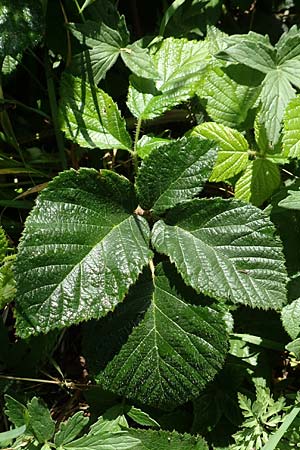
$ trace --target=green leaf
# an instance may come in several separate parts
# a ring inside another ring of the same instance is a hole
[[[292,158],[300,158],[300,96],[298,95],[297,97],[291,100],[286,108],[284,116],[283,141],[283,155]]]
[[[159,78],[158,73],[154,66],[152,59],[149,54],[149,50],[140,46],[138,42],[128,45],[124,48],[120,49],[121,58],[127,67],[135,74],[140,77],[147,78],[154,80]]]
[[[145,412],[140,409],[133,406],[132,405],[128,411],[127,410],[127,415],[135,422],[138,424],[143,426],[160,427],[159,423],[158,423]]]
[[[103,22],[96,22],[88,20],[84,24],[77,23],[69,24],[68,27],[74,36],[79,40],[81,44],[85,45],[90,48],[88,55],[88,62],[89,62],[93,73],[95,84],[99,83],[101,79],[105,77],[106,72],[114,65],[120,53],[120,49],[127,46],[128,41],[124,41],[124,40],[120,33],[116,30],[109,27]],[[84,57],[84,54],[80,54],[77,59]],[[85,65],[89,66],[85,60]]]
[[[285,329],[292,339],[296,339],[298,336],[300,332],[300,298],[295,300],[290,304],[282,308],[281,315],[281,317],[283,325]]]
[[[170,142],[170,139],[155,137],[150,136],[146,135],[143,135],[141,139],[137,142],[137,152],[139,157],[143,159],[144,159],[149,156],[149,155],[155,148],[160,147],[160,146]]]
[[[135,448],[137,450],[180,450],[208,450],[208,446],[203,438],[199,436],[194,436],[187,434],[180,434],[174,431],[170,433],[166,431],[142,430],[130,428],[129,431],[130,435],[141,441]]]
[[[44,403],[39,399],[37,397],[33,397],[31,401],[27,404],[28,412],[30,420],[30,425],[33,431],[35,436],[39,442],[39,443],[43,443],[49,440],[53,437],[55,430],[55,423],[51,417],[50,413],[48,409]]]
[[[0,263],[0,309],[4,307],[8,303],[12,301],[15,295],[16,290],[13,269],[13,259],[6,258],[8,259],[1,265]]]
[[[236,130],[214,122],[206,122],[195,127],[192,132],[192,135],[199,135],[212,140],[218,143],[219,147],[216,161],[211,175],[210,180],[215,182],[228,180],[246,168],[248,161],[248,152],[249,146],[247,141],[241,133]]]
[[[247,35],[243,34],[239,34],[233,35],[223,40],[227,43],[227,47],[219,53],[216,56],[222,59],[239,63],[267,74],[271,70],[276,68],[275,59],[276,55],[275,50],[271,45],[268,37],[250,31]]]
[[[202,140],[198,137],[190,137],[181,139],[159,147],[151,152],[149,156],[143,163],[139,171],[136,181],[136,186],[140,204],[143,209],[152,210],[154,214],[160,214],[172,207],[198,194],[209,177],[216,155],[216,148],[213,142],[206,140]]]
[[[207,101],[206,110],[210,117],[214,120],[230,127],[236,127],[246,120],[249,109],[253,107],[258,96],[260,89],[256,87],[251,87],[237,82],[231,78],[219,67],[212,67],[206,74],[203,86],[197,93],[200,97],[204,97]],[[236,71],[242,75],[244,75],[240,66],[236,66]]]
[[[54,439],[55,446],[58,447],[63,446],[68,443],[75,439],[81,432],[85,427],[89,421],[89,418],[85,416],[82,411],[78,411],[65,422],[60,423],[59,431],[55,434]]]
[[[245,172],[237,182],[235,188],[235,198],[249,202],[256,206],[260,206],[263,202],[269,198],[280,185],[281,179],[280,172],[278,166],[268,159],[258,158],[253,161],[249,162]]]
[[[15,58],[9,55],[5,56],[5,57],[3,61],[2,68],[2,72],[4,75],[8,75],[12,73],[16,68],[19,63],[19,59],[21,59],[21,55],[17,55]]]
[[[64,172],[54,179],[38,198],[37,203],[27,220],[15,267],[18,295],[16,300],[17,326],[18,334],[25,337],[33,333],[46,332],[54,328],[59,328],[94,317],[101,317],[114,308],[124,297],[129,287],[133,283],[153,253],[148,249],[149,227],[144,218],[132,214],[137,205],[133,187],[127,179],[109,171],[98,172],[93,169],[82,169],[77,172],[73,170]]]
[[[298,338],[287,344],[285,348],[290,352],[294,353],[298,361],[300,358],[300,338]]]
[[[120,149],[131,150],[132,144],[131,138],[126,129],[125,121],[121,116],[119,111],[116,105],[108,94],[83,80],[64,74],[61,81],[61,99],[59,111],[61,126],[67,137],[84,147],[106,149]]]
[[[0,435],[0,444],[3,444],[12,441],[12,440],[17,438],[23,434],[26,430],[26,426],[24,425],[19,427],[5,432],[1,432]]]
[[[136,438],[130,435],[126,431],[120,432],[107,432],[100,435],[86,435],[74,441],[64,445],[64,450],[124,450],[136,448],[140,441]]]
[[[182,282],[175,269],[167,264],[158,266],[155,273],[145,272],[130,292],[127,305],[128,309],[131,302],[138,305],[140,317],[146,312],[139,324],[135,328],[119,352],[106,367],[103,373],[97,378],[104,387],[126,397],[133,398],[143,403],[166,409],[171,409],[177,405],[197,396],[204,386],[216,373],[222,366],[227,350],[227,333],[221,314],[210,308],[197,306],[187,303],[190,298],[188,288]],[[101,334],[96,337],[101,340]]]
[[[207,44],[203,42],[189,41],[182,39],[169,38],[164,40],[160,47],[152,56],[152,60],[155,68],[159,75],[160,79],[155,82],[149,80],[139,79],[135,77],[131,77],[127,104],[133,115],[141,120],[152,119],[159,116],[169,109],[185,101],[194,95],[201,80],[203,75],[202,73],[208,62],[208,49]]]
[[[126,409],[123,404],[117,404],[105,411],[103,415],[99,417],[97,421],[91,426],[89,434],[101,434],[109,432],[113,432],[122,431],[122,428],[128,428],[128,424],[124,412]]]
[[[282,34],[279,40],[275,46],[277,50],[277,64],[282,64],[295,58],[300,56],[300,34],[296,26],[294,25],[286,32]]]
[[[40,2],[33,0],[2,0],[0,8],[1,23],[0,24],[0,34],[1,38],[0,45],[0,58],[3,58],[9,55],[14,57],[23,52],[27,47],[36,45],[41,40],[44,30],[43,12]]]
[[[6,415],[9,419],[16,427],[20,427],[24,425],[28,425],[29,421],[28,413],[26,407],[18,401],[10,396],[6,394],[4,398],[5,398],[5,411],[4,411]]]
[[[157,251],[168,255],[184,278],[185,282],[197,291],[221,300],[227,300],[237,303],[264,308],[279,308],[286,300],[286,271],[284,265],[284,259],[280,242],[274,235],[275,229],[273,225],[265,214],[257,208],[237,200],[215,199],[196,199],[171,210],[167,217],[167,224],[160,220],[154,226],[152,233],[152,242]]]
[[[283,116],[286,108],[291,99],[295,96],[295,91],[288,80],[283,71],[278,68],[269,72],[264,79],[261,94],[261,101],[260,120],[264,122],[268,138],[272,144],[276,144],[280,136]]]
[[[289,195],[278,203],[278,206],[288,209],[296,210],[300,210],[300,191],[296,191],[290,190],[288,192]]]
[[[2,227],[0,225],[0,264],[2,263],[5,257],[8,247],[8,241],[6,237],[5,233]]]

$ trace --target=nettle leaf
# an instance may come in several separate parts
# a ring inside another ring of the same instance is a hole
[[[212,67],[206,74],[204,83],[200,90],[196,93],[201,97],[204,97],[207,101],[206,110],[210,117],[214,120],[230,127],[236,127],[245,121],[249,110],[253,107],[259,94],[260,89],[257,87],[253,87],[241,84],[231,78],[219,67]],[[242,72],[242,69],[238,66],[237,71]]]
[[[271,143],[276,143],[280,137],[281,125],[285,109],[289,102],[295,95],[295,91],[283,72],[277,68],[277,69],[270,71],[266,76],[263,82],[263,86],[261,92],[261,101],[262,103],[260,111],[260,120],[264,122],[267,134]]]
[[[54,439],[55,446],[58,447],[62,446],[74,440],[81,432],[85,427],[89,421],[89,418],[85,416],[82,411],[78,411],[65,422],[60,423],[59,431],[55,434]]]
[[[42,38],[44,27],[43,13],[41,3],[34,0],[2,0],[0,8],[1,23],[0,24],[0,51],[1,59],[9,55],[14,57],[23,52],[27,47],[36,45]]]
[[[84,147],[106,149],[124,149],[130,151],[132,144],[131,138],[126,129],[126,125],[124,120],[121,116],[116,104],[115,104],[110,96],[100,89],[91,85],[85,81],[67,74],[64,74],[61,81],[61,100],[59,110],[62,130],[66,133],[66,137],[76,142],[80,145]]]
[[[300,333],[300,299],[295,299],[291,304],[287,305],[282,309],[281,313],[281,317],[283,325],[285,329],[292,339],[296,339],[299,335]]]
[[[140,317],[139,324],[135,326],[128,339],[102,372],[96,377],[103,387],[126,397],[132,398],[146,404],[165,409],[171,409],[177,405],[197,396],[206,384],[221,368],[227,352],[227,335],[226,328],[220,313],[208,307],[201,307],[188,303],[189,298],[189,289],[182,282],[175,269],[167,263],[157,267],[154,274],[146,270],[131,290],[127,301],[127,309],[132,302],[132,311]],[[105,330],[99,326],[98,349],[101,345],[102,334],[106,340]],[[102,359],[102,352],[98,352],[98,358]]]
[[[143,159],[147,158],[153,150],[167,143],[171,142],[171,140],[169,139],[151,136],[147,135],[143,135],[139,140],[137,143],[137,152],[139,157]]]
[[[236,130],[214,122],[206,122],[195,127],[192,132],[192,135],[199,135],[215,141],[219,146],[216,163],[214,165],[210,180],[215,182],[228,180],[245,169],[248,162],[248,154],[249,146],[247,141],[241,133]]]
[[[169,212],[166,223],[161,220],[155,224],[152,233],[152,244],[158,252],[168,255],[184,278],[185,282],[197,291],[221,300],[227,300],[237,303],[264,308],[278,308],[286,301],[286,273],[281,243],[274,237],[275,227],[264,213],[257,208],[237,200],[215,199],[196,199],[179,206]]]
[[[133,283],[153,253],[148,249],[149,229],[147,222],[141,217],[132,214],[137,205],[133,187],[128,180],[112,172],[106,171],[98,172],[92,169],[82,169],[77,172],[73,170],[64,172],[54,179],[38,198],[37,203],[27,220],[16,263],[15,270],[18,292],[16,303],[17,326],[18,334],[25,337],[33,333],[46,332],[54,328],[58,328],[92,318],[101,317],[114,308],[123,299],[129,287]]]
[[[136,450],[170,450],[168,449],[177,450],[208,450],[208,446],[203,438],[199,436],[194,436],[187,434],[180,434],[174,431],[170,433],[170,432],[165,431],[141,430],[130,428],[129,431],[130,435],[140,440],[140,444],[135,447]]]
[[[288,105],[285,111],[284,117],[283,140],[283,155],[292,158],[300,158],[300,96],[298,96],[291,100]]]
[[[39,442],[39,443],[43,443],[49,440],[53,437],[55,430],[55,423],[51,417],[50,413],[48,409],[41,399],[36,398],[38,397],[33,397],[27,405],[30,422],[30,425],[33,431],[35,436]]]
[[[159,116],[172,107],[185,101],[194,95],[201,80],[203,75],[203,70],[207,65],[209,56],[208,47],[205,42],[195,41],[190,41],[183,39],[168,38],[164,40],[157,51],[151,57],[155,68],[159,75],[159,79],[155,82],[150,80],[145,80],[135,77],[131,77],[127,104],[133,115],[141,120],[152,119]]]
[[[115,63],[119,55],[132,72],[141,77],[155,79],[159,78],[157,72],[150,57],[148,49],[143,48],[137,43],[129,44],[129,35],[121,32],[121,30],[114,29],[110,27],[103,22],[97,22],[89,20],[82,24],[78,23],[69,24],[69,28],[74,36],[79,40],[81,44],[86,45],[89,49],[87,53],[83,52],[75,57],[75,64],[81,63],[87,69],[91,67],[95,83],[96,85],[105,77],[106,73]]]
[[[280,186],[281,180],[280,172],[277,164],[267,159],[259,158],[249,162],[245,172],[238,180],[235,186],[235,198],[249,202],[256,206],[259,206],[273,194],[276,189]]]
[[[153,150],[149,156],[143,163],[139,171],[136,181],[136,186],[140,204],[143,209],[152,210],[154,214],[160,214],[174,206],[198,194],[209,177],[216,155],[216,148],[214,143],[206,139],[202,140],[198,137],[190,137],[177,140]]]

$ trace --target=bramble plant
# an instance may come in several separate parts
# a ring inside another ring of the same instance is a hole
[[[174,1],[161,13],[159,30],[149,36],[134,29],[140,25],[137,4],[133,22],[127,17],[128,11],[111,0],[38,2],[3,2],[0,47],[2,78],[0,85],[1,125],[0,177],[4,175],[0,237],[0,301],[4,320],[0,327],[2,376],[6,415],[15,428],[0,433],[0,446],[67,450],[90,449],[221,449],[270,450],[294,444],[299,435],[297,402],[292,392],[299,387],[295,380],[300,356],[299,256],[294,239],[300,235],[299,145],[300,32],[295,24],[271,37],[243,29],[243,33],[229,33],[227,20],[238,17],[237,10],[223,1]],[[6,94],[10,79],[26,70],[27,61],[45,69],[45,80],[29,69],[36,86],[28,102]],[[69,398],[60,412],[61,399],[51,403],[52,393],[41,390],[23,394],[11,392],[16,381],[49,383]],[[22,145],[21,130],[25,123],[32,131],[34,144]],[[91,426],[87,432],[88,417],[82,410],[81,396],[91,408]],[[28,209],[17,225],[10,208]],[[68,375],[76,372],[70,361],[80,360],[80,375]],[[257,7],[255,2],[248,7],[253,19]],[[27,196],[38,193],[34,205]],[[49,379],[36,378],[38,371]],[[43,399],[53,406],[50,412]]]

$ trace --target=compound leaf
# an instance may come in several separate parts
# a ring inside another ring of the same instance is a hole
[[[300,96],[298,96],[291,100],[287,107],[285,111],[284,119],[283,138],[283,155],[292,158],[300,158]]]
[[[92,169],[82,169],[77,172],[73,170],[64,172],[54,179],[40,195],[35,206],[27,220],[15,267],[18,295],[16,300],[17,320],[17,329],[20,336],[27,336],[33,333],[47,332],[51,329],[76,323],[93,317],[97,318],[104,315],[122,301],[129,287],[133,283],[153,253],[148,249],[149,227],[144,219],[132,214],[137,205],[132,184],[128,180],[112,172],[104,171],[100,173]]]
[[[188,41],[184,39],[169,38],[164,40],[160,47],[155,53],[151,55],[155,69],[159,75],[159,80],[145,83],[144,79],[131,78],[127,104],[133,115],[141,120],[152,119],[159,116],[164,112],[174,106],[179,104],[194,95],[201,80],[203,75],[202,73],[208,62],[208,48],[205,42]]]
[[[208,450],[208,447],[204,439],[198,436],[194,436],[187,434],[180,434],[174,431],[173,432],[161,431],[145,430],[133,429],[129,429],[129,434],[135,438],[140,440],[140,444],[135,447],[136,450],[170,450],[168,449],[177,450]]]
[[[299,335],[300,331],[300,299],[295,299],[291,304],[287,305],[282,309],[281,316],[282,322],[285,329],[292,339],[296,339]]]
[[[294,24],[287,32],[283,33],[275,46],[277,52],[276,59],[278,64],[282,64],[295,58],[300,56],[300,34],[296,26]]]
[[[130,296],[127,301],[138,304],[140,317],[146,311],[144,316],[133,330],[128,339],[119,352],[108,364],[104,371],[98,375],[98,379],[103,386],[126,397],[133,398],[143,403],[166,409],[170,409],[177,405],[197,396],[207,382],[211,379],[222,366],[227,350],[227,332],[221,314],[210,308],[197,306],[189,303],[188,287],[182,287],[182,282],[175,269],[167,263],[157,267],[155,273],[145,272],[130,292]],[[101,334],[97,338],[101,340]]]
[[[119,111],[116,105],[108,94],[96,87],[91,85],[85,81],[67,74],[64,74],[61,81],[61,100],[59,110],[62,130],[65,131],[67,137],[84,147],[106,149],[121,149],[130,150],[132,145],[131,138],[126,129],[125,121],[121,116]]]
[[[247,141],[241,133],[236,130],[214,122],[206,122],[195,127],[192,132],[192,135],[199,135],[205,137],[205,138],[214,140],[219,146],[217,157],[210,179],[212,181],[218,182],[219,181],[226,181],[246,168],[248,161],[248,151],[249,147]]]
[[[205,139],[202,140],[198,137],[191,137],[181,139],[159,147],[151,152],[148,158],[144,161],[138,174],[136,184],[139,200],[141,207],[147,210],[151,209],[156,214],[161,214],[166,210],[194,196],[201,191],[204,183],[209,178],[216,155],[216,148],[213,142]]]
[[[8,417],[11,422],[17,427],[23,426],[24,425],[28,425],[29,419],[27,408],[17,400],[6,394],[4,398],[5,398],[5,413]]]
[[[281,244],[278,239],[274,237],[275,228],[266,215],[257,208],[237,200],[215,199],[195,199],[177,207],[170,211],[167,217],[167,223],[161,220],[155,223],[152,233],[152,242],[157,251],[168,255],[184,278],[185,282],[197,291],[221,300],[230,300],[235,303],[239,303],[264,308],[279,308],[286,300],[286,272]]]

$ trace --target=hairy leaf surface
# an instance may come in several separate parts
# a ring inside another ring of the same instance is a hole
[[[66,137],[76,142],[83,147],[106,149],[114,148],[121,149],[130,150],[132,145],[132,141],[126,129],[125,121],[121,116],[117,106],[108,94],[85,81],[67,74],[64,74],[61,81],[61,91],[60,116],[62,130],[66,133]]]
[[[217,158],[210,179],[212,181],[226,181],[246,168],[248,161],[248,151],[249,147],[247,141],[241,133],[236,130],[214,122],[206,122],[195,127],[192,132],[192,135],[199,135],[209,139],[211,139],[218,143],[219,147]]]
[[[18,289],[18,296],[16,301],[17,313],[17,327],[19,335],[23,336],[65,326],[95,317],[101,317],[114,308],[124,297],[129,287],[135,280],[152,253],[148,248],[149,228],[145,220],[132,214],[137,205],[132,185],[126,179],[108,171],[98,172],[92,169],[82,169],[77,172],[73,170],[64,172],[54,179],[40,195],[35,207],[27,220],[23,238],[21,242],[15,270]]]
[[[170,450],[168,449],[177,450],[208,450],[208,447],[204,439],[198,436],[194,436],[187,434],[182,435],[174,431],[170,433],[166,431],[140,430],[131,428],[128,433],[141,441],[135,448],[137,450]]]
[[[137,176],[136,185],[140,204],[142,208],[147,210],[151,209],[156,214],[160,214],[174,206],[194,196],[201,191],[204,183],[209,178],[216,155],[216,148],[213,142],[205,139],[202,140],[198,137],[191,137],[178,140],[162,146],[152,151],[148,158],[144,161]]]
[[[129,309],[140,318],[127,340],[102,373],[96,377],[104,387],[126,397],[133,398],[143,403],[166,409],[172,408],[177,405],[197,396],[204,386],[216,373],[222,366],[227,350],[227,332],[221,314],[210,308],[197,306],[189,303],[189,288],[185,287],[175,269],[168,264],[158,266],[154,275],[147,270],[131,290],[128,298],[122,307],[127,305],[127,314]],[[102,326],[98,326],[98,357],[101,361],[102,334],[104,340],[108,339]],[[118,322],[125,324],[121,316]],[[110,327],[114,324],[112,317]]]
[[[155,224],[152,233],[152,242],[157,251],[168,255],[184,278],[185,282],[197,290],[220,300],[230,300],[234,302],[264,308],[278,308],[283,304],[286,298],[286,274],[281,244],[274,236],[275,228],[268,218],[257,208],[236,200],[216,199],[196,199],[173,209],[167,217],[167,224],[161,220]]]

